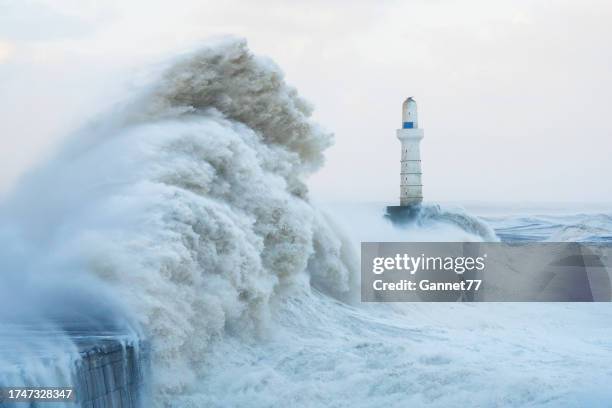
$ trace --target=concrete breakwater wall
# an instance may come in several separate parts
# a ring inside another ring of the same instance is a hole
[[[81,351],[81,360],[77,361],[74,377],[74,385],[78,403],[75,405],[85,408],[140,408],[149,406],[148,380],[150,367],[150,357],[148,343],[140,341],[134,344],[123,344],[118,341],[104,341]]]
[[[37,333],[31,336],[20,337],[22,345],[15,341],[8,341],[10,332],[0,333],[0,408],[147,408],[151,406],[149,389],[150,365],[150,350],[149,343],[129,336],[106,333],[78,332],[69,332],[70,347],[52,347],[55,333]],[[21,388],[26,390],[68,387],[73,388],[70,400],[36,400],[32,397],[17,399],[9,398],[9,390]],[[60,339],[66,339],[65,332]]]

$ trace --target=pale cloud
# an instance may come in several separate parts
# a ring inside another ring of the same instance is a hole
[[[105,15],[88,16],[76,13],[64,7],[59,7],[51,2],[31,0],[7,1],[0,0],[0,36],[11,40],[28,42],[39,41],[47,42],[67,38],[83,38],[95,31],[97,25],[95,20],[104,21]]]
[[[10,56],[12,52],[13,48],[13,46],[9,43],[4,41],[0,41],[0,63],[7,60]]]

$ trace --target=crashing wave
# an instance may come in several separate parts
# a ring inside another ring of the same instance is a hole
[[[459,209],[446,209],[436,204],[422,205],[420,210],[417,214],[416,223],[421,226],[425,226],[432,223],[446,223],[458,227],[459,229],[472,234],[487,242],[495,242],[499,240],[494,231],[486,222]]]
[[[227,39],[181,58],[153,84],[106,122],[79,131],[55,159],[31,176],[13,196],[5,213],[25,231],[37,231],[36,246],[53,270],[78,269],[78,273],[96,276],[125,306],[153,340],[158,400],[192,386],[211,339],[228,332],[247,338],[257,336],[267,324],[270,300],[287,286],[303,284],[303,277],[325,293],[345,299],[356,284],[357,257],[352,254],[346,240],[309,202],[304,178],[323,163],[323,150],[331,144],[332,136],[310,120],[312,107],[284,82],[282,72],[269,60],[252,55],[243,39]]]

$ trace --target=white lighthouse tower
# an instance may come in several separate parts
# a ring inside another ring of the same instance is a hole
[[[424,136],[424,131],[418,125],[417,107],[416,102],[411,96],[404,101],[402,108],[402,128],[397,130],[397,136],[401,143],[401,160],[400,183],[400,207],[419,205],[422,201],[423,196],[422,191],[420,146],[420,142]]]

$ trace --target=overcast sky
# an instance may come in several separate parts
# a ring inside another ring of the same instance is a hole
[[[191,49],[213,35],[232,34],[246,37],[253,52],[271,57],[285,70],[287,80],[316,106],[316,119],[336,135],[336,145],[328,151],[326,167],[309,180],[314,196],[326,200],[393,201],[398,197],[400,147],[394,131],[401,125],[401,103],[406,96],[414,96],[419,105],[419,123],[426,130],[422,146],[424,193],[427,201],[612,201],[612,115],[610,108],[612,85],[612,2],[591,0],[559,1],[428,0],[424,1],[247,1],[125,0],[104,2],[81,0],[0,0],[0,191],[6,191],[27,168],[50,153],[67,131],[110,105],[137,83],[140,69],[180,51]]]

